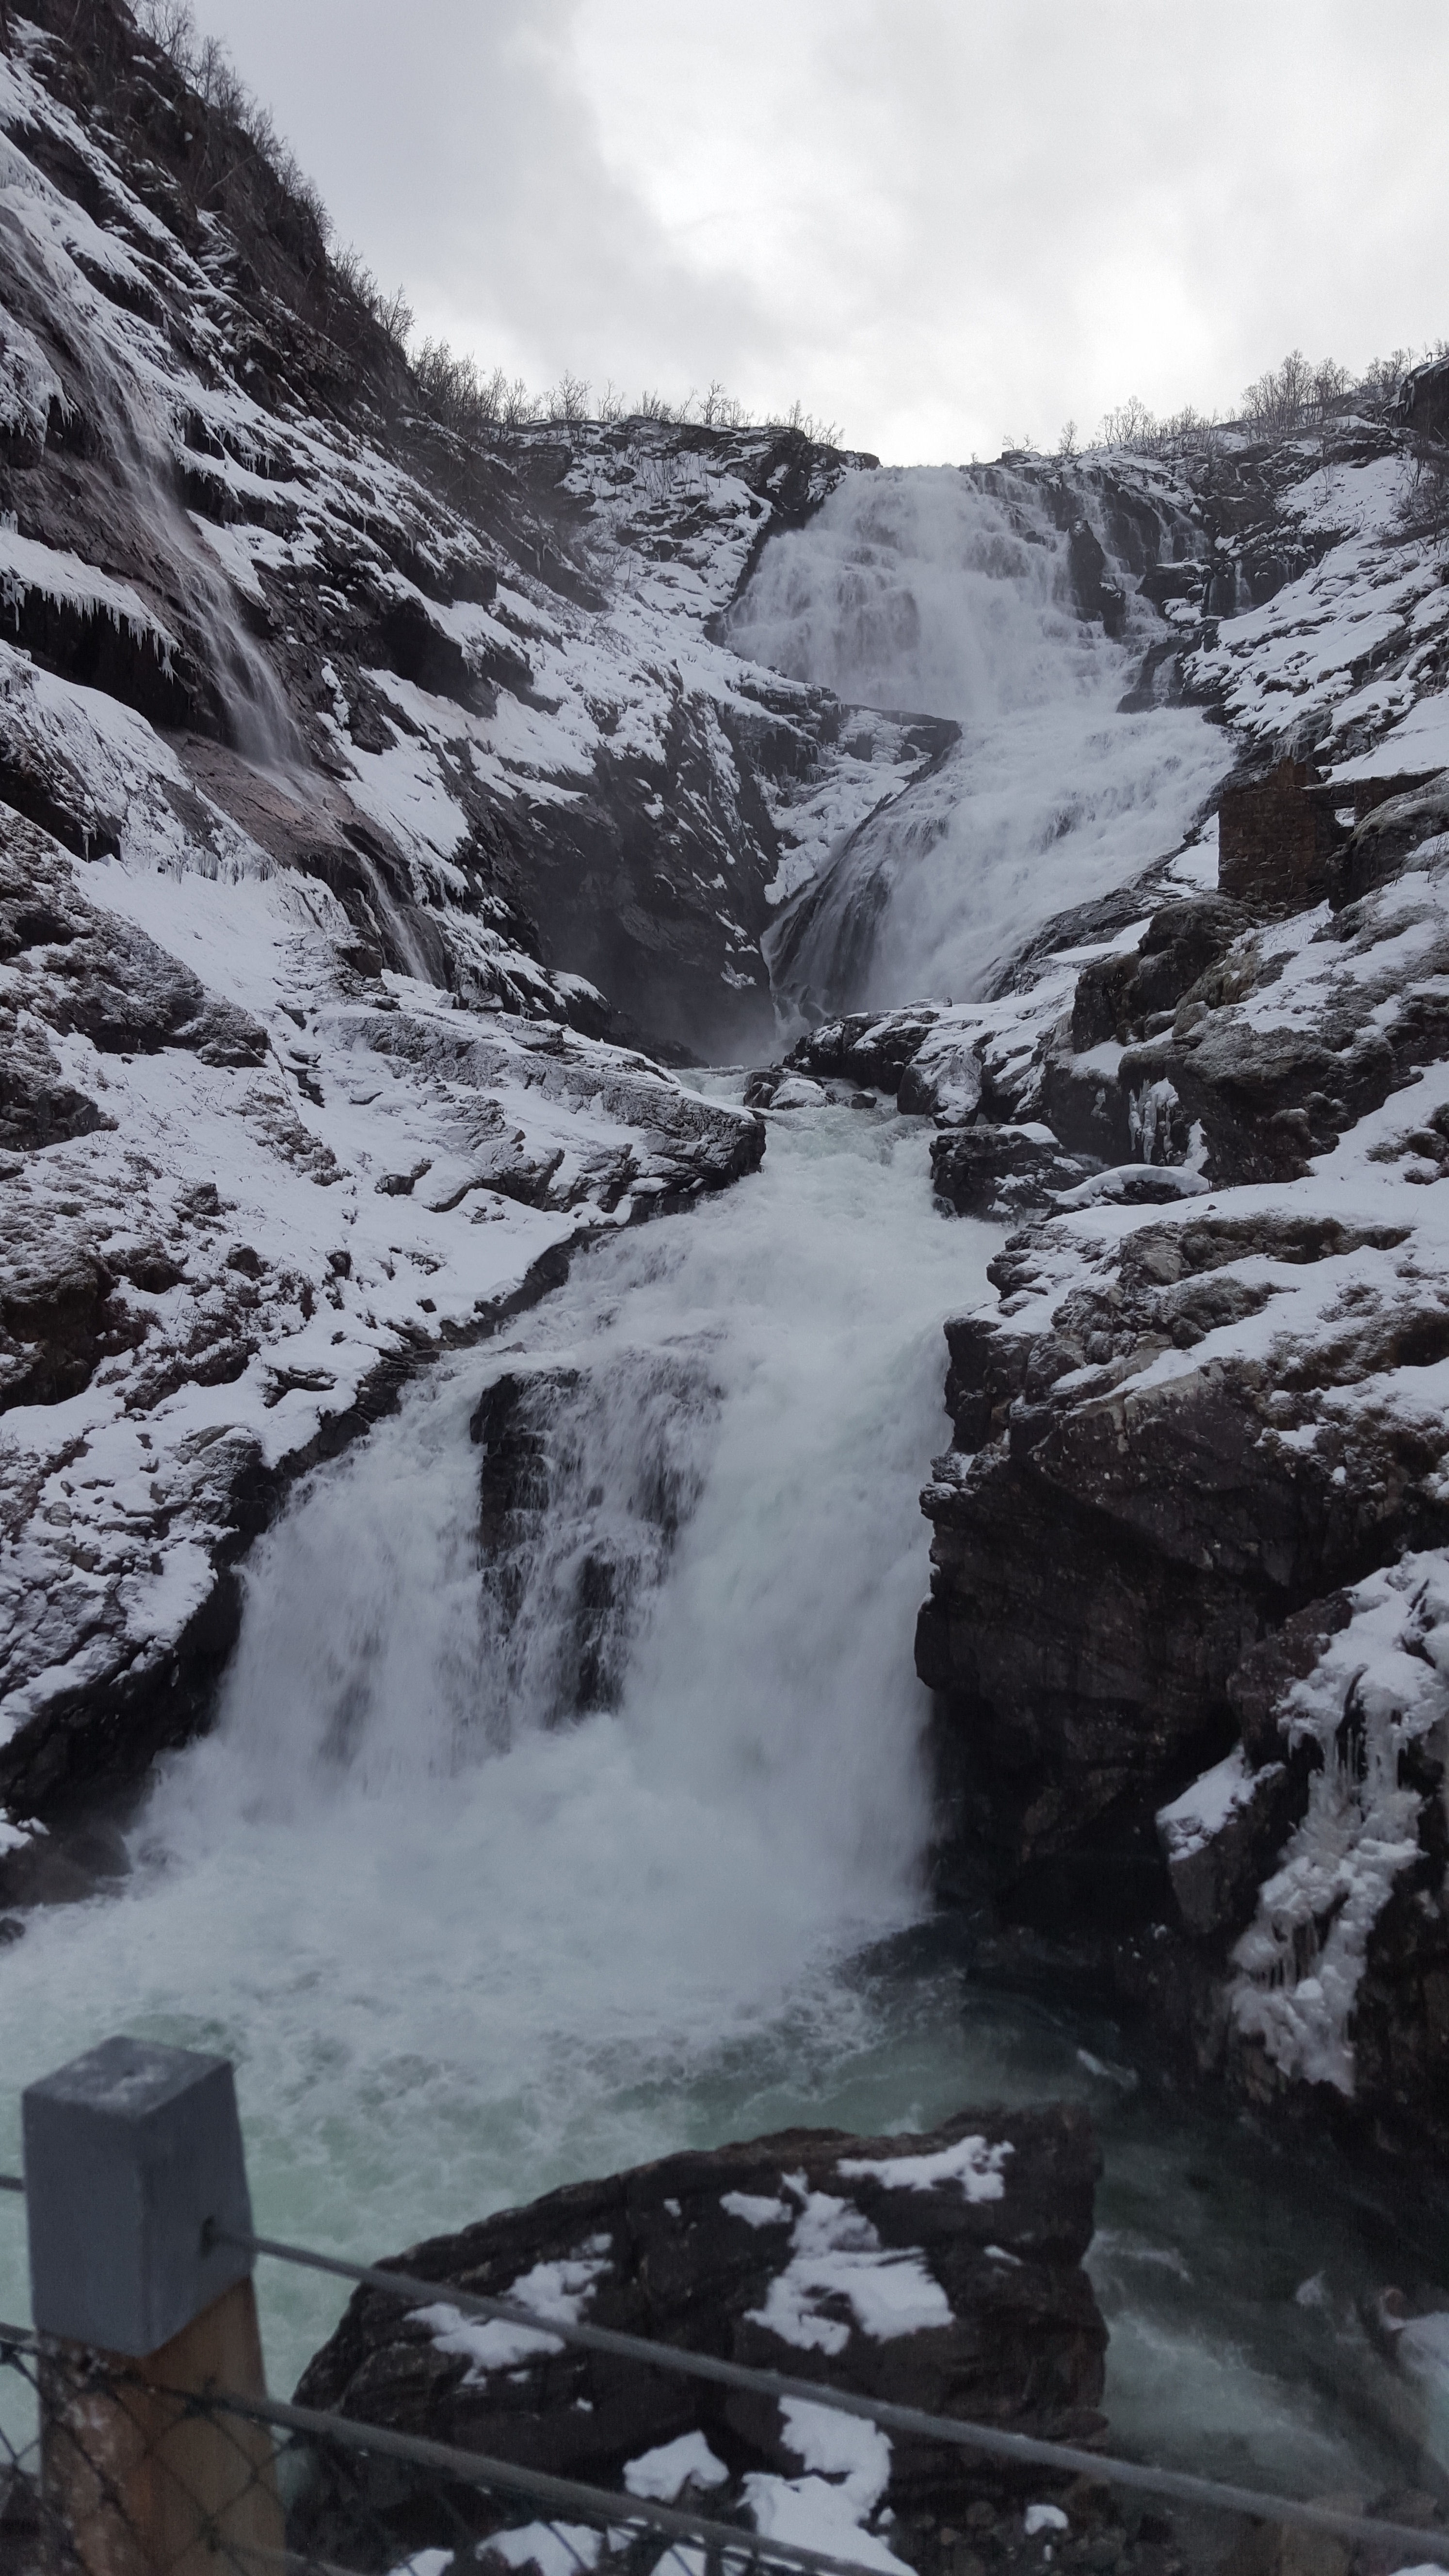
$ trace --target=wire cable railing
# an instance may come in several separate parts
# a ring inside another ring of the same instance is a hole
[[[1200,2476],[1111,2457],[1100,2452],[862,2396],[819,2380],[806,2380],[597,2326],[543,2316],[519,2303],[475,2294],[388,2267],[362,2266],[273,2239],[217,2230],[218,2239],[259,2255],[323,2271],[411,2302],[436,2303],[440,2295],[464,2317],[505,2322],[554,2336],[562,2343],[780,2401],[802,2401],[871,2422],[880,2429],[921,2437],[1017,2464],[1085,2475],[1100,2483],[1185,2504],[1237,2513],[1362,2542],[1370,2534],[1398,2546],[1427,2537],[1418,2527],[1385,2522],[1370,2525],[1363,2517]],[[1441,2545],[1442,2562],[1449,2567],[1448,2535]]]
[[[815,2576],[877,2576],[858,2561],[749,2531],[673,2506],[605,2489],[418,2436],[278,2400],[243,2398],[216,2391],[199,2400],[194,2392],[160,2390],[197,2411],[220,2411],[248,2422],[269,2425],[326,2445],[339,2445],[428,2470],[462,2485],[516,2495],[559,2514],[570,2513],[615,2533],[639,2531]],[[27,2350],[40,2355],[40,2339],[23,2328],[0,2324],[0,2355]],[[275,2555],[314,2569],[325,2563],[299,2552],[244,2554]],[[156,2393],[156,2382],[146,2382],[148,2392]]]
[[[983,2423],[924,2410],[578,2320],[546,2315],[516,2300],[493,2297],[387,2266],[361,2264],[274,2238],[213,2227],[208,2241],[340,2279],[413,2306],[446,2301],[463,2319],[506,2323],[588,2352],[782,2403],[801,2402],[864,2421],[884,2432],[902,2434],[1023,2468],[1038,2468],[1177,2505],[1285,2526],[1356,2545],[1415,2550],[1418,2562],[1449,2566],[1449,2535],[1434,2528],[1373,2516]],[[353,2418],[273,2400],[217,2394],[216,2401],[241,2418],[412,2464],[469,2484],[509,2493],[621,2529],[646,2529],[672,2540],[832,2576],[862,2576],[860,2562],[753,2534],[679,2508],[649,2502]],[[0,2355],[42,2347],[27,2329],[0,2326]],[[0,2189],[24,2194],[23,2178],[2,2175]]]

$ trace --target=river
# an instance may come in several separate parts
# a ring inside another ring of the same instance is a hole
[[[964,1974],[953,1924],[932,1912],[924,1866],[931,1807],[910,1638],[928,1567],[916,1489],[944,1437],[942,1316],[980,1295],[997,1232],[933,1210],[924,1122],[834,1105],[773,1116],[764,1167],[722,1197],[581,1254],[569,1282],[497,1343],[434,1369],[361,1448],[316,1472],[248,1564],[244,1628],[214,1733],[169,1763],[131,1829],[132,1873],[116,1894],[36,1916],[0,1972],[0,2164],[15,2162],[22,2084],[117,2029],[233,2056],[261,2228],[366,2260],[586,2173],[802,2121],[872,2129],[924,2125],[967,2103],[1086,2094],[1108,2150],[1092,2267],[1112,2328],[1108,2405],[1116,2439],[1171,2459],[1311,2491],[1394,2482],[1395,2462],[1361,2396],[1374,2374],[1352,2307],[1395,2256],[1394,2217],[1361,2208],[1327,2165],[1315,2186],[1237,2123],[1173,2108],[1134,2069],[1124,2037],[1048,1996],[981,1992]],[[522,1422],[544,1457],[549,1496],[533,1535],[481,1552],[476,1406],[504,1377],[526,1384]],[[272,2386],[286,2391],[341,2305],[327,2283],[268,2264],[259,2283]],[[21,2205],[0,2202],[0,2315],[24,2312]]]

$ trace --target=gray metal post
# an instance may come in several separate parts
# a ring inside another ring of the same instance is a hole
[[[103,2576],[213,2576],[218,2549],[237,2567],[258,2566],[284,2543],[268,2435],[240,2418],[197,2409],[196,2397],[223,2390],[246,2399],[266,2394],[249,2256],[214,2233],[250,2234],[251,2212],[231,2066],[227,2060],[117,2036],[27,2089],[22,2101],[33,2311],[46,2348],[42,2371],[42,2489],[57,2562]]]

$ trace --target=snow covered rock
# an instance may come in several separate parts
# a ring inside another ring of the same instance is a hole
[[[1085,966],[1078,977],[1073,1003],[1071,1034],[1074,1053],[1083,1054],[1114,1040],[1123,1045],[1172,1019],[1177,1007],[1205,970],[1253,926],[1251,913],[1218,894],[1181,898],[1155,912],[1136,950],[1116,951]]]
[[[234,851],[224,816],[277,864],[320,878],[346,909],[363,953],[466,993],[508,994],[519,972],[535,1006],[560,1007],[536,968],[594,986],[592,1033],[649,1029],[661,1045],[716,1052],[774,1026],[760,942],[787,887],[813,874],[831,840],[931,758],[930,725],[869,716],[845,738],[831,694],[750,668],[713,633],[771,527],[799,523],[854,460],[789,432],[635,423],[535,424],[512,439],[470,445],[430,411],[395,346],[325,253],[314,212],[109,0],[70,10],[36,0],[0,70],[10,220],[0,270],[10,417],[0,440],[0,583],[7,611],[0,663],[0,795],[83,857],[119,849],[141,796],[154,837],[175,842],[177,821]]]
[[[1145,1160],[1051,1189],[1045,1140],[1036,1220],[990,1265],[1000,1302],[947,1324],[955,1441],[923,1498],[934,1531],[932,1597],[920,1616],[917,1668],[939,1696],[959,1827],[950,1870],[995,1898],[1000,1917],[1087,1947],[1198,2073],[1216,2071],[1260,2101],[1329,2100],[1336,2113],[1404,2146],[1442,2144],[1449,1904],[1432,1608],[1449,1530],[1449,1444],[1439,1382],[1449,1354],[1449,1236],[1433,1187],[1449,1168],[1446,849],[1436,788],[1380,800],[1351,833],[1351,849],[1386,815],[1399,836],[1370,891],[1245,929],[1224,907],[1206,961],[1159,1034],[1135,1038],[1124,1008],[1152,938],[1080,968],[1074,1001],[1091,1036],[1111,1008],[1113,1036],[1074,1056],[1030,988],[1001,1000],[983,1058],[1036,1029],[1019,1096],[1080,1153],[1089,1082],[1102,1094],[1096,1132],[1140,1138]],[[1003,1131],[976,1125],[937,1138],[935,1167],[964,1174],[990,1167]],[[1037,972],[1042,997],[1059,993],[1049,958]]]
[[[978,1124],[961,1128],[952,1127],[933,1141],[931,1156],[932,1181],[937,1194],[960,1215],[1008,1219],[1049,1206],[1055,1191],[1070,1190],[1081,1182],[1088,1168],[1079,1157],[1067,1156],[1048,1127]]]
[[[1090,2239],[1097,2152],[1086,2113],[1071,2104],[1014,2112],[962,2113],[930,2135],[868,2139],[805,2129],[705,2153],[683,2153],[601,2182],[578,2184],[397,2257],[398,2266],[439,2285],[436,2300],[422,2306],[363,2289],[300,2381],[298,2400],[629,2492],[691,2500],[713,2516],[807,2539],[833,2516],[834,2546],[888,2568],[919,2561],[920,2533],[1011,2486],[993,2465],[810,2407],[720,2389],[560,2345],[549,2320],[579,2319],[914,2406],[1080,2439],[1098,2425],[1105,2334],[1081,2260]],[[374,2537],[345,2492],[324,2485],[309,2510],[308,2544],[350,2562]],[[467,2322],[448,2297],[456,2289],[515,2299],[537,2315],[537,2327]],[[499,2520],[499,2505],[478,2500],[479,2529]],[[386,2510],[385,2481],[367,2505]]]

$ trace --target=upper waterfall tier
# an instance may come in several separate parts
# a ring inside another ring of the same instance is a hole
[[[803,1012],[983,992],[1005,960],[1052,913],[1115,888],[1179,844],[1228,764],[1222,734],[1195,709],[1157,704],[1143,679],[1163,641],[1163,619],[1138,584],[1145,572],[1201,594],[1204,529],[1179,498],[1127,494],[1098,468],[1023,471],[995,468],[854,471],[806,526],[772,541],[728,625],[735,646],[795,680],[827,685],[848,702],[954,719],[961,736],[922,776],[839,837],[826,868],[784,918],[770,954],[777,990]]]

